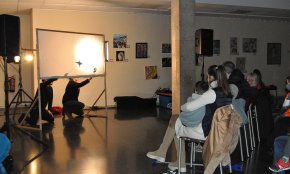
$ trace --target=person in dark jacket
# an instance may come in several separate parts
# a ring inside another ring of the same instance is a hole
[[[52,83],[58,79],[47,79],[49,80],[44,79],[44,81],[43,79],[41,84],[40,82],[41,108],[42,120],[48,121],[50,123],[54,123],[54,118],[52,113],[51,112],[53,100],[53,92]],[[28,123],[32,126],[34,126],[37,124],[39,117],[39,104],[37,100],[36,102],[35,104],[34,104],[30,113],[30,117],[28,117],[25,119],[27,123]],[[34,101],[38,99],[38,90],[37,90],[33,101]],[[24,116],[24,114],[22,114],[18,121],[21,122]]]
[[[80,92],[80,88],[84,86],[89,83],[92,78],[89,78],[79,83],[78,83],[76,78],[70,78],[68,83],[66,87],[65,93],[62,100],[63,108],[63,116],[67,116],[72,119],[72,115],[73,113],[79,116],[83,116],[83,109],[85,105],[81,102],[78,100],[79,92]]]

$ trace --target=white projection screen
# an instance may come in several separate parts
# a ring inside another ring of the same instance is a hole
[[[105,50],[104,46],[105,44],[104,35],[96,34],[81,33],[62,31],[49,30],[41,29],[36,29],[37,36],[38,58],[38,73],[40,79],[57,78],[89,77],[100,76],[105,75]]]

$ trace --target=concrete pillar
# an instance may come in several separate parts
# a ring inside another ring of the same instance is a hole
[[[192,94],[194,88],[195,78],[195,39],[194,16],[195,0],[171,0],[171,29],[172,51],[172,115],[176,115],[180,113],[180,106],[186,102],[188,96]]]

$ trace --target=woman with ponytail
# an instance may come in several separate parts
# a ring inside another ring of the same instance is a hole
[[[228,105],[232,103],[233,96],[237,96],[238,90],[236,86],[231,87],[228,83],[227,77],[223,65],[213,65],[208,68],[207,76],[207,80],[210,87],[209,90],[202,95],[196,100],[188,102],[181,106],[181,110],[184,112],[188,112],[193,111],[205,105],[205,114],[199,125],[194,128],[185,126],[181,123],[180,119],[177,119],[175,126],[176,133],[176,137],[174,138],[176,147],[178,147],[178,141],[177,137],[189,137],[191,138],[205,140],[209,134],[211,127],[213,116],[217,108]],[[185,162],[185,145],[186,144],[182,143],[182,148],[181,169],[182,173],[186,167]],[[178,162],[170,163],[168,167],[171,171],[178,169]],[[230,90],[235,89],[237,90]]]

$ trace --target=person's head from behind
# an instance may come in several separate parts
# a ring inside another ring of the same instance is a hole
[[[201,95],[209,89],[209,86],[207,82],[203,81],[198,81],[197,83],[196,81],[195,88],[196,93]]]
[[[207,78],[210,85],[213,88],[217,87],[221,87],[225,95],[226,93],[226,95],[230,94],[230,90],[225,71],[223,66],[221,65],[213,65],[209,67],[208,70],[207,74],[208,78]],[[214,84],[211,82],[216,81],[216,83]]]
[[[223,64],[227,77],[228,78],[235,68],[235,64],[231,61],[227,61],[223,63]]]
[[[290,92],[290,77],[289,75],[286,79],[286,86],[285,87],[287,92]]]
[[[42,79],[42,83],[44,83],[48,81],[48,79]],[[47,85],[52,85],[53,82],[52,82],[49,84]]]
[[[71,81],[77,82],[79,80],[76,78],[69,78],[70,82]]]
[[[257,77],[257,82],[260,83],[262,82],[262,75],[260,71],[261,70],[255,69],[253,71],[253,75],[254,73]]]
[[[238,84],[244,82],[245,78],[244,74],[238,69],[235,69],[231,74],[229,78],[228,77],[228,81],[229,83]]]

